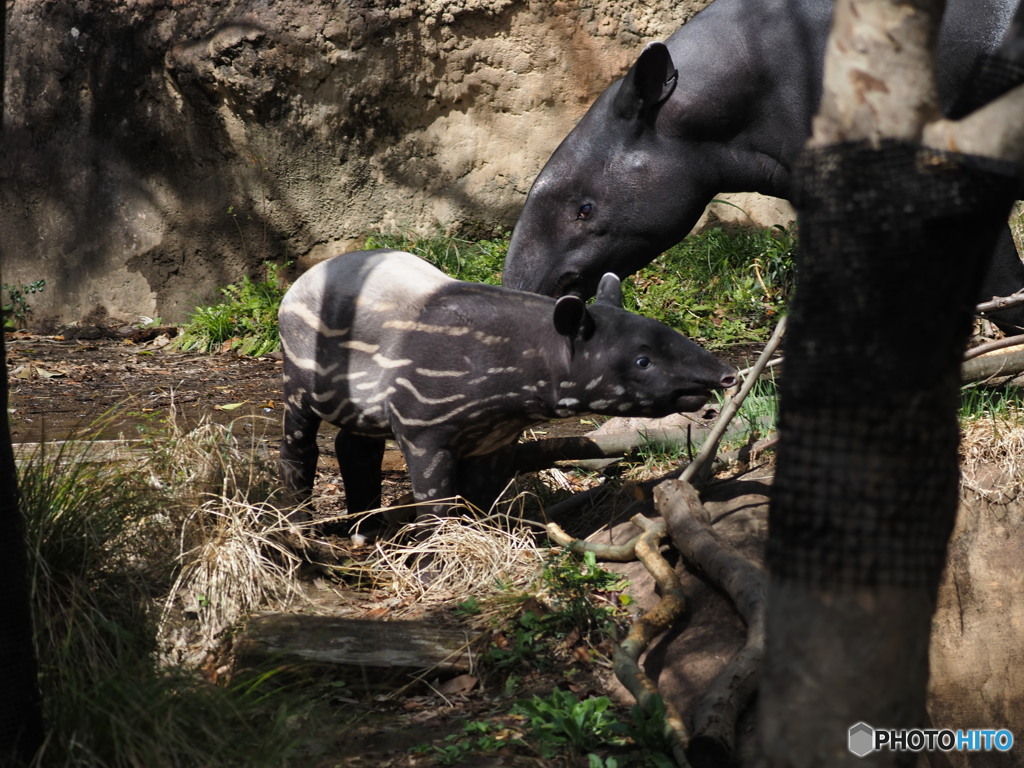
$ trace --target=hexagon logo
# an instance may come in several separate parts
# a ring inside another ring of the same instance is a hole
[[[873,742],[874,729],[869,725],[863,722],[860,722],[850,727],[848,734],[848,748],[850,752],[859,757],[863,757],[874,751]]]

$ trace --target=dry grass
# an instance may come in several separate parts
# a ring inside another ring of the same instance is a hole
[[[160,622],[160,637],[177,661],[188,661],[187,649],[205,650],[249,613],[272,606],[281,607],[302,596],[296,577],[303,560],[295,553],[301,546],[302,532],[275,509],[265,504],[254,504],[239,498],[213,497],[187,517],[182,525],[181,569],[168,594]],[[185,541],[196,542],[189,547]]]
[[[296,576],[303,561],[299,553],[310,547],[309,526],[292,523],[271,501],[277,488],[277,464],[252,429],[238,438],[236,424],[222,425],[205,421],[187,433],[172,418],[167,439],[163,441],[149,469],[155,483],[168,490],[180,505],[173,520],[179,571],[164,601],[158,632],[161,656],[167,661],[189,664],[201,661],[207,649],[216,645],[223,634],[248,614],[265,607],[286,605],[301,595]]]
[[[428,519],[406,525],[398,534],[398,543],[386,542],[378,544],[368,563],[380,577],[391,577],[390,588],[400,596],[423,602],[462,600],[471,596],[480,599],[528,584],[535,578],[543,560],[543,552],[535,543],[535,532],[522,523],[509,526],[509,521],[498,515],[485,516],[476,509],[459,516]]]
[[[1024,490],[1024,475],[1020,472],[1021,461],[1024,456],[1024,413],[1014,408],[1000,413],[963,421],[961,441],[961,483],[962,493],[999,502],[1007,502],[1019,497]]]
[[[152,439],[152,458],[116,463],[94,460],[97,430],[79,433],[56,449],[42,447],[20,467],[19,484],[29,546],[34,619],[48,732],[47,744],[34,765],[87,768],[151,765],[281,765],[293,735],[258,698],[262,694],[212,686],[173,667],[157,667],[154,662],[168,648],[168,637],[158,637],[157,625],[162,605],[185,603],[167,590],[218,589],[232,579],[231,590],[261,585],[263,598],[281,587],[281,574],[293,563],[268,544],[267,507],[247,504],[244,499],[262,472],[231,431],[205,425],[192,435],[175,428]],[[251,594],[233,594],[205,620],[186,621],[189,636],[214,633],[230,619],[229,611],[243,610]],[[193,503],[202,488],[230,489],[230,499],[211,492],[202,504]],[[196,460],[202,474],[187,465],[198,455],[217,458]],[[243,471],[230,467],[238,458]],[[196,543],[208,535],[208,547]]]

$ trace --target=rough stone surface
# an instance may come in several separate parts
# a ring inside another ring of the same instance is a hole
[[[293,259],[301,266],[360,245],[366,232],[382,228],[429,230],[454,221],[511,227],[535,174],[597,94],[623,73],[646,42],[666,38],[707,0],[591,0],[581,3],[541,0],[275,0],[64,0],[58,3],[18,0],[8,4],[6,110],[0,164],[0,249],[5,283],[46,280],[46,291],[33,297],[32,324],[38,327],[95,316],[157,315],[176,322],[197,303],[216,298],[217,287],[258,271],[263,260]]]

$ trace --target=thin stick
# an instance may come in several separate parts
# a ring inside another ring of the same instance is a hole
[[[770,339],[736,395],[726,401],[715,424],[694,460],[688,465],[680,476],[680,479],[699,487],[705,484],[711,463],[723,435],[770,359],[779,346],[785,332],[786,320],[784,316],[778,323]]]

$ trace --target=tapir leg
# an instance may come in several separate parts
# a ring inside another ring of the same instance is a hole
[[[457,485],[459,492],[467,501],[486,513],[504,491],[514,475],[514,446],[507,446],[494,452],[481,456],[461,459],[457,466]]]
[[[995,246],[993,259],[985,275],[978,300],[987,301],[994,297],[1007,296],[1024,288],[1024,266],[1017,252],[1009,227],[1005,227],[1001,233]],[[1024,333],[1024,304],[989,314],[993,321],[1008,335]]]
[[[344,485],[349,513],[363,512],[380,506],[382,485],[381,478],[381,471],[385,447],[385,439],[359,436],[341,429],[336,437],[335,444],[336,453]],[[360,534],[368,538],[375,534],[381,527],[377,515],[364,520],[359,526]],[[325,532],[343,535],[348,533],[347,526],[325,526]]]
[[[312,493],[319,451],[316,441],[316,436],[321,420],[318,416],[290,407],[286,409],[283,426],[283,436],[280,447],[279,466],[286,504],[293,506],[301,505],[309,499]],[[303,522],[309,519],[308,512],[296,509],[289,516],[293,521]]]
[[[408,467],[414,498],[418,505],[416,509],[416,520],[420,521],[431,516],[444,516],[450,512],[451,506],[450,499],[456,495],[455,481],[456,461],[454,454],[446,445],[443,439],[412,442],[399,438]]]

